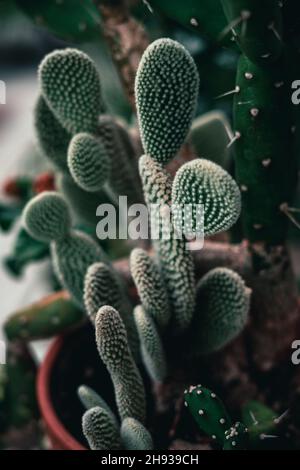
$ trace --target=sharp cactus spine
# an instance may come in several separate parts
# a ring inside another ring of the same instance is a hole
[[[90,134],[84,133],[80,133],[75,135],[71,141],[68,151],[68,165],[72,176],[76,183],[84,190],[88,192],[96,192],[101,190],[108,180],[110,172],[110,162],[105,148],[101,142]]]
[[[278,0],[222,0],[225,13],[238,43],[249,59],[256,63],[265,64],[276,61],[280,56],[283,50],[281,9]]]

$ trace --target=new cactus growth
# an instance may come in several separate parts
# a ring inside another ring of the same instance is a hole
[[[152,438],[150,434],[146,428],[139,422],[133,418],[127,418],[123,420],[121,428],[121,439],[124,447],[128,450],[153,450],[153,443]]]
[[[261,403],[254,401],[249,402],[244,406],[242,414],[243,422],[237,422],[233,424],[229,415],[223,404],[216,394],[205,388],[200,385],[196,386],[191,386],[186,390],[184,395],[185,405],[189,410],[195,420],[201,431],[208,435],[221,446],[223,450],[245,450],[254,446],[259,447],[259,443],[278,437],[272,434],[277,431],[278,424],[282,418],[277,416],[273,411]]]
[[[102,408],[112,419],[115,423],[118,426],[118,422],[116,417],[108,405],[103,398],[98,395],[94,390],[89,387],[85,385],[82,385],[78,388],[77,393],[78,397],[80,400],[85,409],[88,410],[93,408],[98,407]]]
[[[118,427],[110,415],[105,409],[98,407],[94,407],[85,412],[82,419],[82,426],[83,432],[92,450],[116,450],[120,448],[120,439]]]
[[[114,386],[117,405],[121,418],[132,417],[143,423],[146,417],[144,385],[129,348],[125,326],[118,312],[108,305],[100,308],[95,320],[96,334],[96,340],[99,353],[102,359],[110,373]]]

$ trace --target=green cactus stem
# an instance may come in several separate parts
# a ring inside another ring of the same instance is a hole
[[[186,205],[192,205],[192,214],[191,227],[184,228],[189,232],[196,233],[202,228],[198,227],[199,221],[198,222],[197,212],[199,205],[203,206],[203,211],[204,235],[211,235],[226,231],[236,223],[239,217],[241,209],[241,197],[239,189],[237,185],[230,175],[221,167],[210,161],[202,159],[196,159],[183,165],[176,174],[173,182],[172,197],[173,204],[180,208],[175,210],[174,223],[180,232],[181,227],[182,213]]]
[[[219,350],[240,334],[246,324],[249,312],[250,290],[246,287],[244,282],[238,274],[226,268],[216,268],[205,275],[199,282],[197,289],[197,309],[191,326],[193,350],[197,354],[207,354]]]
[[[59,122],[49,107],[42,95],[38,99],[34,111],[34,123],[39,147],[42,153],[54,166],[56,168],[64,172],[68,172],[67,157],[68,146],[72,136]]]
[[[246,450],[249,444],[249,433],[247,427],[243,423],[237,422],[230,429],[225,432],[225,442],[222,450]]]
[[[288,224],[288,219],[281,209],[283,203],[290,204],[293,199],[297,177],[296,164],[291,148],[292,132],[288,107],[288,98],[283,65],[280,61],[266,68],[262,68],[252,63],[246,56],[242,55],[238,66],[237,83],[239,92],[235,96],[234,108],[235,120],[235,128],[238,138],[235,144],[236,156],[236,170],[238,183],[242,191],[243,203],[243,219],[246,237],[252,242],[264,241],[268,245],[282,244],[286,236]]]
[[[119,312],[122,319],[125,325],[131,350],[135,358],[138,358],[139,344],[138,336],[132,312],[132,305],[127,295],[121,279],[117,273],[108,265],[99,262],[91,265],[88,269],[85,277],[84,290],[84,302],[86,310],[91,320],[94,322],[96,315],[102,306],[109,305]]]
[[[232,426],[232,422],[221,400],[216,395],[216,394],[200,385],[190,387],[185,392],[184,396],[185,404],[188,408],[197,424],[202,431],[214,440],[220,445],[223,446],[225,441],[225,432]]]
[[[195,284],[193,260],[185,239],[177,237],[172,222],[167,226],[161,222],[161,214],[157,214],[159,219],[155,223],[159,229],[160,240],[154,240],[154,246],[157,252],[163,278],[165,282],[169,297],[172,310],[172,319],[175,329],[179,332],[188,328],[193,316],[195,304]],[[172,191],[171,180],[169,176],[159,163],[155,162],[151,157],[144,155],[140,160],[140,170],[144,191],[145,199],[149,208],[153,204],[158,204],[160,208],[171,207],[172,202],[171,195]]]
[[[51,243],[51,249],[53,265],[56,273],[61,283],[70,293],[74,301],[81,307],[83,307],[83,300],[84,280],[86,272],[90,265],[101,260],[106,261],[106,256],[96,241],[86,234],[78,231],[71,230],[71,218],[68,206],[63,196],[55,192],[45,192],[31,200],[25,208],[23,215],[23,222],[24,226],[31,236],[37,239]]]
[[[130,351],[125,326],[118,312],[109,306],[103,306],[98,312],[95,320],[96,334],[96,340],[99,353],[111,376],[114,386],[116,400],[120,416],[122,420],[128,417],[132,417],[144,423],[146,415],[145,392],[143,382]]]
[[[141,137],[145,153],[161,164],[165,164],[177,154],[185,139],[194,116],[197,100],[199,83],[199,79],[195,63],[185,48],[176,41],[164,38],[154,41],[146,50],[142,58],[137,72],[135,88],[137,105],[137,110]]]
[[[119,430],[114,421],[106,410],[97,406],[86,411],[82,419],[82,425],[83,433],[87,440],[92,451],[93,450],[118,450],[120,447],[120,437]]]
[[[161,339],[151,316],[143,309],[140,305],[134,308],[134,317],[140,341],[142,358],[143,358],[143,362],[151,379],[156,382],[163,382],[167,374],[167,365],[164,350]]]
[[[259,441],[263,441],[265,437],[269,436],[273,436],[277,434],[278,418],[278,414],[271,409],[265,405],[257,401],[250,401],[243,407],[242,411],[242,415],[243,421],[246,425],[248,429],[249,433],[249,437],[252,444],[258,444]]]
[[[98,395],[93,389],[85,385],[81,385],[77,390],[77,394],[79,399],[86,410],[88,410],[95,407],[99,407],[106,411],[106,412],[112,419],[115,423],[116,426],[118,426],[118,421],[116,417],[108,405],[103,398]]]
[[[110,162],[105,148],[99,139],[97,139],[90,134],[84,133],[79,133],[74,136],[70,143],[68,151],[68,165],[72,176],[75,182],[84,190],[88,192],[96,192],[102,189],[109,177],[110,173]]]
[[[7,338],[11,341],[19,340],[30,341],[34,341],[40,339],[50,338],[75,325],[79,325],[85,318],[84,312],[76,307],[71,301],[69,296],[64,290],[55,294],[52,294],[46,297],[41,301],[37,302],[30,306],[18,311],[8,318],[4,325],[4,331]]]
[[[162,329],[166,328],[170,320],[171,313],[169,303],[168,295],[160,272],[153,259],[149,256],[145,250],[137,248],[132,251],[130,258],[130,266],[131,274],[135,283],[142,305],[144,309],[154,320],[157,325]]]
[[[280,56],[283,50],[282,31],[282,18],[280,4],[277,0],[222,0],[224,11],[231,26],[235,37],[241,48],[251,61],[263,65],[276,61]]]
[[[36,419],[39,415],[36,394],[36,366],[29,349],[27,345],[23,342],[19,342],[9,343],[7,349],[7,358],[6,371],[8,384],[7,389],[7,405],[6,412],[9,426],[16,428],[21,428]]]
[[[153,450],[153,443],[152,438],[149,432],[140,422],[133,418],[127,418],[123,420],[121,427],[121,438],[122,444],[126,450]]]

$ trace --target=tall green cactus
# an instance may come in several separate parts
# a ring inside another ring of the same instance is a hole
[[[237,41],[243,53],[238,66],[237,83],[234,105],[236,164],[237,179],[243,193],[243,218],[246,236],[252,242],[263,242],[270,246],[282,244],[286,236],[288,219],[281,209],[292,202],[296,184],[296,163],[292,149],[292,122],[289,109],[288,68],[284,52],[282,36],[282,14],[280,2],[273,0],[222,0],[226,15],[235,32]]]

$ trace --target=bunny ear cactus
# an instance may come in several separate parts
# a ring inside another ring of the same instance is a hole
[[[121,444],[120,439],[119,430],[116,424],[108,412],[104,409],[98,406],[94,407],[85,412],[82,419],[82,426],[83,432],[90,446],[91,450],[119,450]]]
[[[130,258],[130,267],[131,273],[144,309],[160,328],[163,329],[168,325],[171,313],[169,305],[169,301],[167,292],[165,288],[163,280],[158,268],[153,260],[144,249],[137,248],[132,251]]]
[[[236,223],[240,214],[241,206],[241,198],[238,186],[229,174],[219,166],[210,161],[201,159],[196,159],[182,166],[177,172],[173,183],[172,196],[173,205],[183,208],[188,205],[192,205],[193,214],[191,231],[195,233],[199,232],[197,213],[201,206],[203,207],[204,229],[204,233],[206,236],[215,234],[226,231]],[[175,211],[174,223],[180,231],[181,211]]]
[[[104,306],[98,311],[95,322],[96,332],[96,340],[99,353],[111,376],[114,386],[116,400],[120,416],[122,420],[128,417],[132,417],[144,423],[146,415],[145,392],[143,382],[129,348],[126,330],[123,322],[118,312],[110,306]]]
[[[216,268],[205,275],[199,282],[197,289],[197,310],[195,314],[191,328],[194,337],[193,342],[193,351],[197,354],[207,354],[219,350],[232,340],[242,331],[246,324],[248,316],[250,299],[250,290],[246,287],[244,282],[238,274],[226,268]]]
[[[126,450],[153,450],[153,443],[151,435],[148,431],[140,422],[133,418],[127,418],[123,420],[121,428],[121,440],[123,445]]]
[[[40,96],[37,101],[34,111],[34,123],[39,146],[42,152],[56,168],[64,172],[68,171],[66,157],[71,136],[71,135],[60,123],[55,116],[42,96]]]
[[[111,418],[115,423],[118,427],[118,421],[116,417],[108,405],[103,398],[98,395],[93,389],[85,385],[81,385],[77,390],[77,394],[79,399],[86,410],[93,409],[91,408],[99,407],[103,409]]]
[[[195,63],[185,48],[175,41],[168,39],[159,39],[151,44],[144,53],[137,72],[135,88],[138,118],[142,141],[145,153],[163,165],[169,162],[177,153],[185,140],[195,112],[198,93],[199,79]]]
[[[33,238],[51,243],[52,254],[52,258],[55,270],[63,286],[69,291],[73,298],[79,306],[83,307],[83,294],[84,278],[87,270],[90,265],[106,258],[101,248],[94,240],[84,233],[78,232],[71,230],[71,219],[68,206],[64,198],[60,194],[53,192],[45,192],[40,195],[32,199],[24,209],[23,222],[26,229]]]
[[[47,56],[42,62],[39,69],[39,78],[42,94],[48,105],[62,125],[66,130],[72,134],[83,132],[96,132],[99,114],[103,112],[105,107],[101,95],[101,87],[98,72],[92,60],[85,54],[75,49],[66,49],[61,51],[55,51]]]
[[[154,382],[163,382],[167,374],[167,365],[163,345],[156,327],[151,317],[144,310],[142,306],[137,306],[134,311],[134,317],[140,341],[143,361],[149,375]]]
[[[170,300],[173,318],[172,319],[175,329],[179,332],[187,329],[192,319],[195,303],[195,288],[194,267],[191,253],[188,249],[186,239],[177,237],[171,221],[169,224],[167,218],[161,213],[161,209],[158,212],[155,224],[158,229],[159,235],[159,241],[154,240],[154,244],[158,254],[161,269]],[[140,160],[140,170],[144,191],[146,201],[149,207],[155,204],[160,208],[167,209],[171,211],[171,199],[172,187],[170,177],[162,167],[150,157],[145,155]],[[167,219],[167,226],[165,222]]]
[[[74,136],[70,143],[68,151],[68,164],[72,177],[79,187],[88,192],[96,192],[102,189],[109,177],[110,173],[110,162],[105,148],[99,139],[96,139],[93,135],[85,133],[79,133]]]
[[[100,308],[106,305],[110,305],[119,312],[126,328],[129,344],[135,358],[138,358],[139,344],[137,332],[132,312],[132,306],[126,294],[125,289],[119,276],[109,265],[100,262],[90,265],[86,273],[84,285],[84,302],[86,310],[93,323]]]

